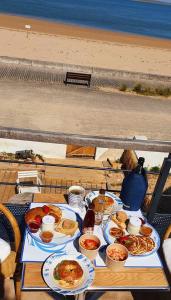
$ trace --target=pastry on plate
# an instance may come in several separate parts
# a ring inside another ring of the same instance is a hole
[[[26,212],[25,216],[25,220],[26,224],[30,224],[28,223],[35,221],[39,223],[41,223],[43,217],[47,215],[52,215],[55,219],[55,223],[59,223],[61,219],[62,215],[62,212],[60,208],[54,205],[45,205],[41,207],[36,207],[31,209]]]
[[[109,232],[111,236],[116,238],[120,237],[124,235],[124,231],[122,229],[114,227],[110,228]]]
[[[83,280],[84,275],[83,270],[77,261],[73,260],[62,260],[61,262],[57,264],[54,270],[53,274],[54,278],[59,286],[66,289],[71,289],[75,288],[81,284]]]
[[[73,220],[67,219],[62,219],[60,223],[56,226],[55,230],[58,232],[68,235],[73,236],[71,235],[75,235],[74,234],[78,228],[78,222],[77,222]]]
[[[118,221],[125,223],[128,218],[127,214],[123,211],[120,211],[116,212],[116,217]]]
[[[117,219],[117,215],[115,214],[111,216],[111,220],[121,229],[123,230],[126,229],[126,225],[125,222],[120,221]]]
[[[92,202],[94,207],[94,211],[97,212],[102,211],[102,210],[107,214],[111,212],[115,201],[110,197],[108,196],[103,195],[103,196],[100,195],[95,198],[94,198]]]

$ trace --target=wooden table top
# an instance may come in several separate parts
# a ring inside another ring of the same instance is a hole
[[[92,285],[87,290],[128,290],[141,289],[148,290],[153,289],[164,290],[168,290],[168,283],[164,272],[162,268],[148,268],[124,267],[121,271],[113,272],[109,269],[105,267],[99,267],[95,269],[95,278]],[[36,289],[43,290],[47,290],[47,286],[44,281],[41,274],[42,263],[24,263],[23,282],[23,289],[27,289],[36,290]],[[35,194],[33,201],[36,202],[47,202],[66,203],[66,198],[64,195],[56,194],[52,196],[51,194]]]
[[[125,267],[122,271],[112,272],[106,267],[104,268],[95,268],[95,278],[93,284],[87,289],[90,290],[132,290],[141,288],[146,290],[153,289],[163,290],[164,289],[168,290],[168,283],[162,268],[131,268]],[[25,263],[25,267],[23,279],[23,289],[37,289],[46,290],[47,286],[44,281],[41,274],[42,263]]]
[[[33,198],[33,202],[40,202],[38,203],[42,202],[57,203],[67,203],[67,195],[61,194],[47,194],[39,193],[35,193]]]

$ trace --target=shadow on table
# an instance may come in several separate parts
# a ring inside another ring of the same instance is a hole
[[[75,300],[75,296],[66,296],[59,294],[55,293],[51,293],[52,299],[56,300],[54,299],[59,300],[57,299],[62,300]]]
[[[104,245],[100,248],[99,253],[99,255],[104,262],[105,264],[106,258],[106,249],[108,245]]]
[[[157,292],[153,291],[149,292],[141,291],[133,291],[135,292],[131,292],[134,300],[145,300],[143,299],[148,300],[171,300],[171,292],[161,292],[163,291],[159,292],[159,291]]]

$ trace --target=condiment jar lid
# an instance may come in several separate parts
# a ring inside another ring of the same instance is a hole
[[[53,216],[49,215],[45,216],[42,218],[42,223],[45,224],[54,224],[55,222],[55,218]]]
[[[137,217],[131,217],[129,223],[130,221],[130,224],[134,226],[139,227],[141,226],[141,220]]]

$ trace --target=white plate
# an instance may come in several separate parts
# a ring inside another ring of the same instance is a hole
[[[91,285],[94,279],[95,274],[94,269],[89,259],[80,253],[76,255],[64,255],[60,257],[59,258],[58,254],[54,253],[45,260],[42,270],[42,272],[44,280],[49,287],[54,291],[61,294],[66,295],[74,295],[82,293],[83,291],[87,289],[87,287]],[[64,289],[59,286],[53,275],[54,269],[58,263],[59,263],[63,260],[74,260],[78,262],[82,268],[84,272],[84,278],[82,283],[77,287],[71,290],[72,289]]]
[[[115,210],[119,210],[122,209],[123,205],[123,204],[120,198],[118,197],[113,193],[106,191],[105,194],[105,196],[111,197],[114,200]],[[86,204],[89,205],[93,200],[94,199],[99,195],[99,191],[94,191],[90,192],[90,193],[86,195],[85,200]]]
[[[58,245],[62,245],[72,241],[76,239],[81,233],[78,225],[78,228],[74,234],[73,236],[62,234],[63,233],[54,232],[54,236],[51,242],[49,243],[45,243],[41,240],[40,236],[41,230],[39,229],[37,233],[31,233],[28,227],[28,231],[32,238],[40,244],[42,244],[47,248],[54,247]],[[81,225],[81,219],[78,214],[75,213],[71,208],[62,206],[63,205],[55,205],[58,206],[62,211],[62,218],[67,218],[78,222],[79,225]],[[44,205],[43,203],[42,207]]]
[[[157,232],[149,223],[144,224],[153,229],[153,231],[150,237],[154,240],[155,244],[155,246],[153,250],[149,252],[140,255],[136,255],[139,257],[142,257],[147,256],[152,254],[158,250],[160,246],[160,238]],[[110,232],[110,228],[114,227],[118,227],[117,226],[113,221],[109,221],[106,225],[103,232],[104,236],[105,239],[108,244],[113,244],[115,242],[116,238],[111,236],[109,232]],[[124,229],[125,235],[126,235],[130,234],[125,230]],[[128,254],[131,256],[135,256],[135,255]]]

